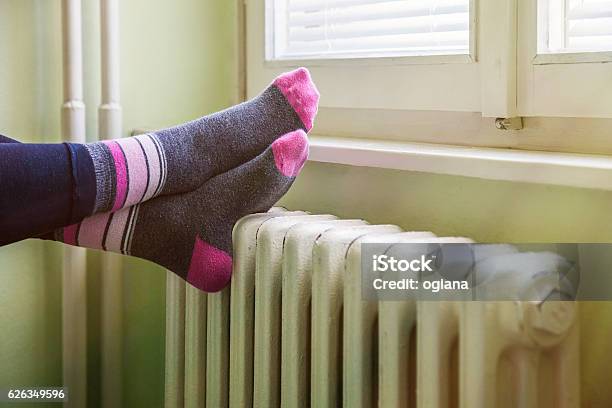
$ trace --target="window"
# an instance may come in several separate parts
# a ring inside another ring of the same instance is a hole
[[[538,54],[553,53],[612,51],[612,0],[541,0],[538,5]]]
[[[269,4],[267,59],[294,59],[409,56],[470,54],[470,0],[273,0]]]
[[[602,151],[603,142],[610,140],[606,126],[572,122],[576,118],[612,118],[612,93],[600,91],[612,83],[612,0],[249,0],[245,3],[247,96],[254,96],[281,72],[300,66],[308,66],[321,92],[320,113],[312,134],[318,135],[496,147],[510,147],[572,151]],[[495,117],[537,117],[526,131],[501,133],[495,127]],[[569,141],[560,139],[567,132],[581,135]]]
[[[315,78],[322,95],[320,109],[399,110],[481,112],[488,110],[481,103],[499,87],[505,86],[497,71],[491,76],[481,77],[481,65],[495,65],[501,70],[508,61],[492,44],[491,39],[505,36],[507,0],[258,0],[249,0],[246,4],[246,30],[247,96],[253,96],[269,83],[274,76],[294,67],[307,66]],[[506,114],[505,101],[516,98],[505,98],[492,115]],[[479,23],[483,14],[492,15],[486,24]],[[481,80],[487,83],[483,96]],[[503,33],[498,33],[501,26]]]

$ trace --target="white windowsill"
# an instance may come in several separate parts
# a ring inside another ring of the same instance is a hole
[[[331,137],[310,135],[310,161],[350,165],[463,176],[494,180],[535,183],[597,189],[612,190],[612,156],[605,156],[516,150],[506,149],[482,148],[403,142],[384,141],[368,139]]]

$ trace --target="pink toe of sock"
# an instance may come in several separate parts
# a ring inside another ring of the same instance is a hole
[[[288,133],[276,140],[272,145],[272,149],[276,166],[279,171],[284,175],[290,177],[294,177],[298,175],[304,164],[308,156],[308,140],[304,131],[300,129],[296,131]]]
[[[314,118],[316,115],[318,107],[319,93],[310,76],[309,71],[305,68],[297,68],[299,69],[282,74],[274,80],[273,84],[277,86],[294,109],[308,131],[312,128]]]
[[[226,287],[230,280],[232,271],[232,257],[225,252],[196,237],[194,248],[187,277],[187,281],[192,285],[206,292],[216,292],[221,290]]]

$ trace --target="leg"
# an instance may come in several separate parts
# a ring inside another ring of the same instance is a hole
[[[251,160],[282,135],[299,130],[309,130],[316,113],[319,95],[306,70],[302,68],[279,76],[259,95],[251,100],[226,110],[172,128],[134,137],[82,145],[76,144],[41,145],[12,143],[10,138],[3,138],[7,143],[1,143],[0,189],[0,245],[39,235],[60,227],[79,222],[85,217],[98,213],[115,212],[159,196],[191,192],[213,177]]]
[[[0,135],[0,143],[21,143],[16,140],[10,138],[1,134]]]
[[[95,174],[87,170],[94,167],[86,149],[80,145],[58,144],[49,145],[12,143],[1,143],[0,151],[0,246],[41,234],[82,219],[90,214],[95,202]]]

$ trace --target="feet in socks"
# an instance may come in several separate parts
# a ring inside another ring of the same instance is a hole
[[[249,161],[255,157],[280,136],[301,129],[307,132],[311,129],[317,109],[319,94],[306,69],[301,68],[278,76],[270,86],[255,98],[226,110],[171,128],[134,137],[107,141],[84,145],[92,159],[96,180],[96,199],[92,214],[117,210],[143,202],[160,195],[183,193],[195,190],[210,178]]]
[[[152,200],[112,213],[103,213],[87,218],[78,224],[55,231],[55,239],[73,245],[128,254],[149,260],[165,267],[180,276],[194,286],[209,292],[221,290],[230,281],[232,266],[232,229],[236,221],[248,214],[267,211],[284,195],[301,169],[308,155],[308,141],[302,129],[285,134],[278,138],[262,153],[250,161],[212,178],[193,191],[182,194],[160,196]]]

